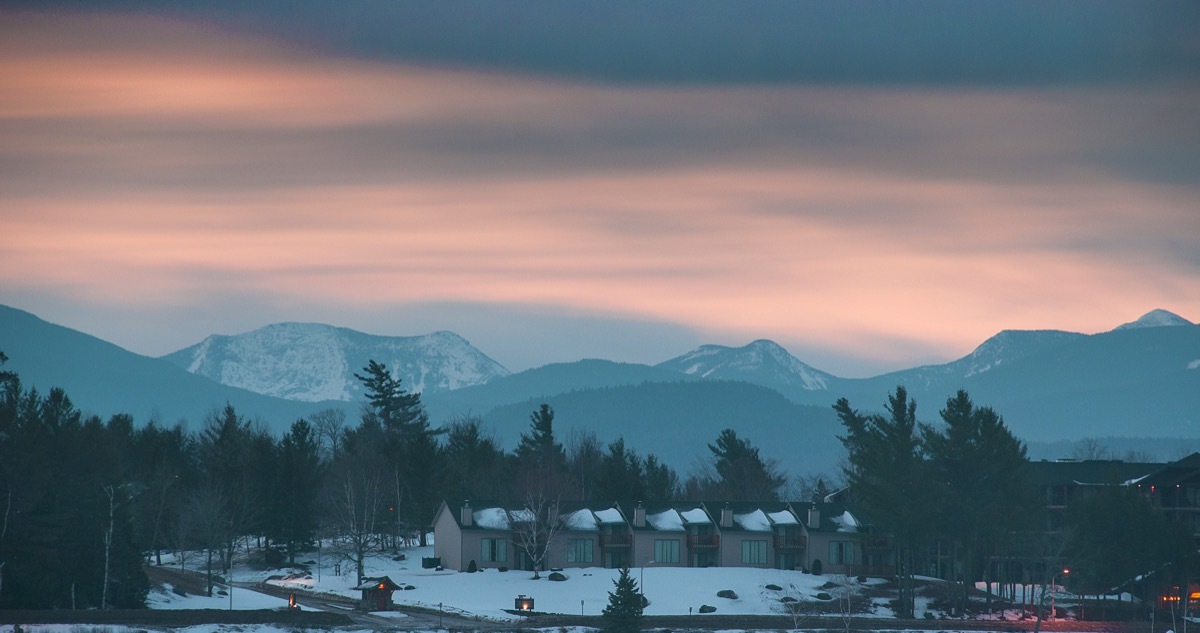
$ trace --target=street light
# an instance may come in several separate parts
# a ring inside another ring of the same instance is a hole
[[[1053,576],[1051,582],[1051,607],[1050,618],[1055,621],[1056,617],[1055,602],[1056,594],[1055,592],[1056,580],[1060,575],[1069,575],[1070,571],[1069,568],[1063,568],[1061,571]]]
[[[644,590],[644,572],[646,567],[655,564],[656,560],[652,559],[645,562],[641,567],[640,572],[639,585],[639,589],[644,600],[645,593]]]

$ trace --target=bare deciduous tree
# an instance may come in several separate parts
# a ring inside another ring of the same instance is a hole
[[[525,555],[533,570],[533,578],[538,579],[553,542],[562,525],[559,515],[558,499],[552,501],[543,493],[529,493],[526,498],[525,508],[511,513],[511,524],[515,544]]]

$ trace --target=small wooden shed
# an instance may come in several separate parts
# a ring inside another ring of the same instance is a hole
[[[370,578],[364,577],[359,585],[354,588],[361,591],[359,607],[367,611],[384,611],[392,609],[392,593],[401,588],[387,576]]]

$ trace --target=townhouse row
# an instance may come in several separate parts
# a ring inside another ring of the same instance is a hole
[[[651,508],[639,502],[618,502],[608,506],[593,506],[577,503],[558,503],[544,513],[543,524],[554,523],[553,537],[539,546],[545,548],[544,569],[576,567],[635,568],[649,566],[702,567],[749,567],[812,570],[816,567],[828,573],[890,575],[890,542],[875,538],[845,505],[833,503],[778,503],[698,502]],[[527,542],[535,512],[523,504],[467,501],[453,506],[443,501],[434,519],[435,553],[445,568],[466,571],[473,565],[477,568],[533,569],[533,558],[520,543]]]

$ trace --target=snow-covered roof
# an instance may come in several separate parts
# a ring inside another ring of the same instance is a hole
[[[512,521],[520,523],[533,523],[537,519],[535,514],[531,509],[524,509],[514,510],[510,513]]]
[[[620,511],[615,508],[607,508],[607,509],[596,511],[594,514],[599,523],[604,524],[614,524],[625,523],[625,520]]]
[[[856,532],[859,524],[856,518],[848,511],[844,511],[842,515],[829,519],[838,526],[837,531],[840,532]]]
[[[589,530],[593,531],[598,530],[598,523],[595,515],[589,509],[583,509],[564,515],[563,521],[567,529],[576,530]]]
[[[484,528],[498,530],[506,530],[511,529],[507,512],[503,508],[495,507],[477,510],[472,512],[473,523]]]
[[[675,509],[670,509],[663,512],[651,515],[647,515],[647,521],[654,529],[662,531],[684,531],[683,519]]]
[[[771,524],[766,514],[761,509],[757,509],[749,513],[743,514],[734,514],[733,520],[745,530],[750,531],[768,532],[772,530]]]
[[[797,525],[800,523],[795,516],[790,512],[786,510],[777,512],[773,512],[766,514],[774,525]]]
[[[684,521],[689,524],[711,524],[712,522],[706,511],[700,508],[694,508],[696,509],[687,510],[680,513]]]

